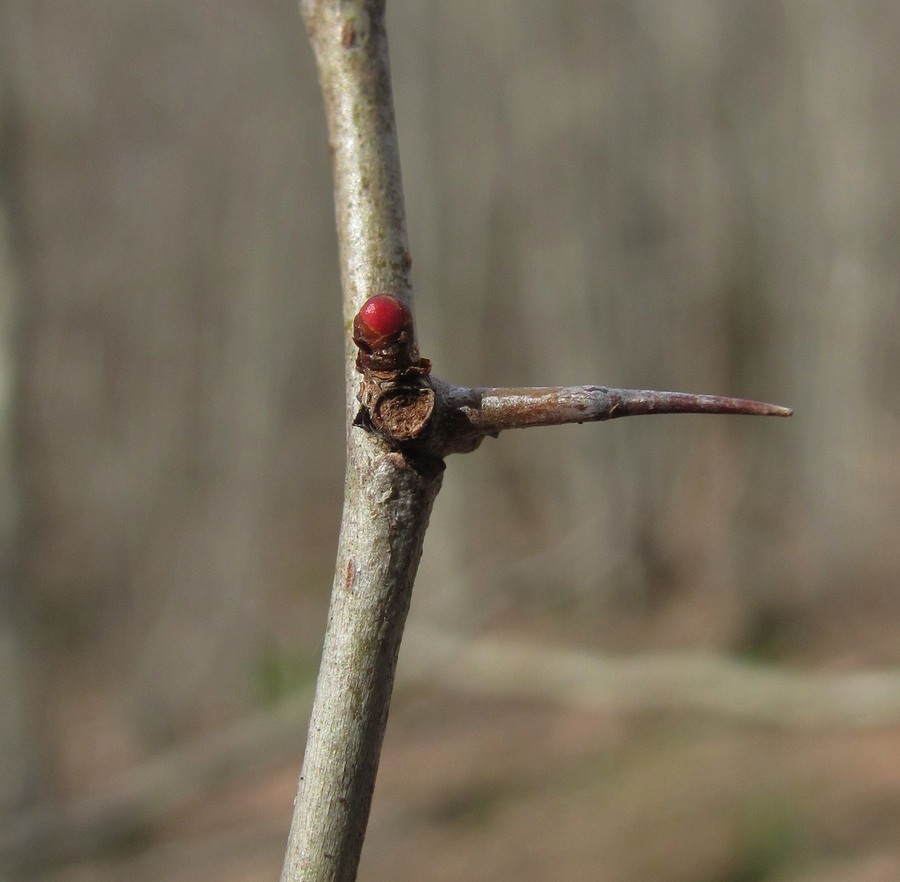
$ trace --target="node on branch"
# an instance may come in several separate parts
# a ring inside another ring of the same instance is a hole
[[[473,451],[487,435],[495,437],[505,429],[611,420],[625,416],[671,413],[702,413],[789,416],[793,411],[784,407],[751,400],[710,395],[588,386],[514,388],[471,388],[455,386],[431,376],[431,362],[418,354],[411,311],[402,301],[390,294],[376,294],[367,299],[355,317],[353,338],[359,350],[356,363],[362,378],[358,394],[361,407],[354,424],[378,435],[393,446],[410,453],[442,458],[451,453]]]

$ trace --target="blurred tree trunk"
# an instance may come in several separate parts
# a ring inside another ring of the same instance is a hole
[[[0,814],[24,807],[40,790],[38,755],[42,739],[34,714],[37,683],[31,660],[33,630],[31,626],[30,605],[21,576],[21,499],[19,454],[21,442],[17,435],[19,409],[22,405],[18,380],[19,374],[18,345],[24,298],[22,278],[17,261],[14,188],[16,140],[13,87],[9,65],[10,57],[2,35],[9,33],[10,22],[0,9],[0,695],[3,701],[0,716]]]
[[[36,683],[27,677],[31,629],[27,623],[26,602],[18,564],[20,560],[19,497],[15,431],[17,406],[15,342],[15,314],[19,294],[9,237],[9,226],[2,182],[0,180],[0,693],[3,697],[3,709],[0,715],[0,813],[23,805],[36,783],[34,753],[39,740],[38,731],[30,717],[31,702]]]
[[[296,300],[305,273],[321,279],[320,267],[335,251],[329,238],[297,258],[295,242],[315,243],[320,224],[295,214],[300,177],[292,165],[296,146],[308,136],[294,107],[301,31],[291,4],[231,4],[242,13],[209,20],[201,8],[177,3],[123,5],[100,0],[77,9],[11,1],[5,64],[16,67],[22,157],[15,171],[29,240],[22,245],[34,275],[28,303],[34,322],[18,349],[15,368],[28,405],[22,407],[22,479],[28,481],[29,529],[21,575],[52,634],[53,663],[70,673],[72,656],[90,659],[92,686],[121,708],[127,743],[161,744],[210,718],[240,711],[257,697],[257,674],[268,637],[272,524],[286,494],[281,468],[339,472],[340,460],[296,429],[296,400],[307,394],[311,414],[321,407],[315,384],[329,362],[313,345],[297,353],[296,340],[321,307]],[[302,187],[305,200],[328,205],[327,180]],[[58,711],[74,713],[63,686]]]

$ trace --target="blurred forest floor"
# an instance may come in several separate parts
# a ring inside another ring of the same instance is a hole
[[[402,690],[393,710],[360,875],[365,880],[582,880],[613,882],[892,882],[900,877],[900,763],[900,725],[861,731],[787,730],[686,714],[609,715],[526,701],[450,694],[423,687]],[[277,878],[283,853],[288,811],[296,788],[297,762],[293,760],[190,802],[155,830],[116,848],[106,857],[73,864],[35,877],[40,882],[111,882],[119,879],[253,882]]]
[[[822,724],[815,714],[785,715],[785,723],[754,722],[741,714],[665,710],[650,703],[643,709],[579,708],[579,682],[560,700],[528,699],[532,684],[441,688],[432,667],[446,662],[421,650],[429,641],[413,628],[403,659],[359,879],[446,882],[453,880],[600,880],[610,882],[894,882],[900,873],[900,715],[895,684],[887,717],[896,723],[867,724],[862,719]],[[211,783],[188,799],[178,798],[160,822],[136,830],[101,854],[27,877],[38,882],[112,882],[117,879],[252,882],[275,878],[280,868],[305,719],[298,713],[271,745],[245,755],[236,750],[223,787]],[[756,660],[746,669],[810,671],[829,679],[850,671],[892,669],[896,647],[874,610],[857,609],[852,638],[839,643],[827,630],[808,635],[802,652],[778,661]],[[496,644],[531,642],[536,653],[579,643],[585,653],[599,653],[603,640],[588,637],[576,618],[558,615],[549,629],[546,618],[513,617],[493,631]],[[85,718],[74,706],[66,723],[70,769],[94,780],[71,780],[73,793],[98,787],[84,756],[105,757],[128,732],[80,730]],[[687,609],[661,617],[655,628],[633,628],[654,645],[690,643],[690,632],[680,634],[677,622],[691,619]],[[78,690],[72,701],[83,702],[90,689]],[[834,609],[823,618],[840,619],[842,612]]]

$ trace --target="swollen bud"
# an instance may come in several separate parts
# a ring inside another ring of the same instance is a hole
[[[409,309],[402,301],[390,294],[377,294],[367,299],[355,317],[353,328],[353,339],[360,351],[358,357],[358,367],[362,370],[396,371],[405,369],[417,363],[419,359],[414,343],[412,314]]]
[[[353,423],[396,443],[412,441],[422,435],[430,424],[435,402],[435,394],[428,379],[431,368],[430,360],[420,357],[414,339],[412,315],[408,307],[398,298],[389,294],[377,294],[368,298],[354,318],[353,339],[359,350],[355,364],[362,375],[358,398],[362,406]]]
[[[379,294],[368,298],[357,315],[354,325],[354,331],[371,337],[397,334],[411,323],[411,315],[407,307],[396,298],[386,294]]]

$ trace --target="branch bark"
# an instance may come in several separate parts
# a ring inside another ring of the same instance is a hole
[[[446,454],[475,450],[483,438],[511,428],[602,420],[645,413],[703,412],[789,415],[788,409],[744,400],[591,386],[537,389],[467,389],[432,378],[430,361],[419,357],[413,327],[410,267],[398,150],[389,71],[384,0],[301,0],[301,8],[317,61],[332,153],[346,335],[347,451],[345,501],[328,624],[307,743],[281,882],[355,879],[374,786],[401,639],[432,504],[440,486]]]
[[[790,408],[751,400],[710,395],[649,390],[619,389],[597,386],[541,387],[527,388],[470,388],[454,386],[435,378],[431,381],[436,399],[433,418],[412,446],[437,456],[474,450],[486,436],[496,437],[503,430],[602,421],[637,415],[691,413],[791,416]]]
[[[348,420],[345,502],[328,623],[306,749],[282,875],[283,882],[298,880],[354,880],[370,807],[388,710],[399,645],[431,508],[441,483],[442,462],[405,457],[374,434],[352,428],[359,379],[350,329],[354,317],[369,294],[387,290],[411,306],[410,260],[390,80],[383,0],[303,0],[301,9],[316,57],[326,111],[333,165],[346,337],[346,377]]]

